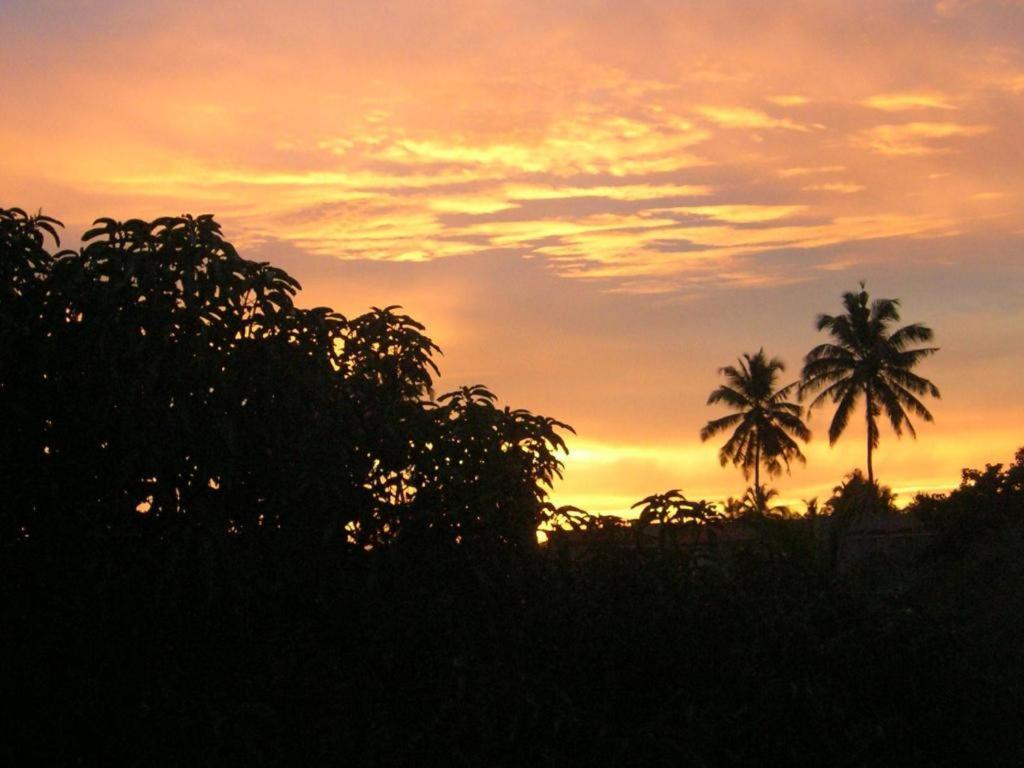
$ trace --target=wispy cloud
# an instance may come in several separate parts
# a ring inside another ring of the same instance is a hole
[[[565,187],[550,185],[513,185],[506,188],[506,193],[511,200],[551,200],[585,198],[604,198],[623,201],[638,201],[672,197],[699,197],[711,194],[712,187],[705,185],[663,184],[624,184],[620,185],[573,186]]]
[[[801,187],[801,191],[816,192],[831,192],[845,194],[851,194],[865,190],[865,185],[848,182],[827,182],[829,183],[813,184]]]
[[[821,174],[826,173],[841,172],[846,170],[846,166],[842,165],[826,165],[814,167],[800,167],[782,168],[777,171],[777,175],[781,177],[786,178],[811,174]]]
[[[777,105],[785,107],[800,106],[807,104],[811,101],[808,97],[794,94],[787,95],[776,95],[767,97],[767,100]]]
[[[745,129],[784,129],[804,132],[811,130],[811,126],[804,125],[789,118],[777,118],[757,109],[741,106],[701,106],[696,109],[698,114],[715,124],[726,128]]]
[[[890,112],[919,109],[955,110],[956,108],[951,98],[945,95],[937,93],[891,93],[872,96],[860,102],[865,106],[875,109]]]
[[[994,127],[987,125],[966,125],[948,122],[911,122],[913,123],[879,125],[861,132],[856,139],[857,143],[883,155],[896,156],[919,156],[944,153],[952,151],[952,147],[941,140],[974,137],[991,132]]]

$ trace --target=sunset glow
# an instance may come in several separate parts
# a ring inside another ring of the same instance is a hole
[[[920,368],[943,392],[915,441],[884,428],[875,466],[879,479],[903,496],[957,485],[962,467],[1009,460],[1024,440],[1024,266],[1024,4],[1018,1],[709,3],[590,0],[548,2],[380,2],[76,3],[12,0],[1,21],[0,204],[42,211],[65,221],[71,242],[99,215],[123,218],[213,212],[244,257],[280,264],[302,282],[301,303],[356,315],[372,305],[401,304],[444,350],[438,391],[483,382],[509,404],[565,420],[577,430],[554,501],[617,514],[649,493],[677,487],[693,498],[741,496],[746,483],[737,469],[719,467],[716,442],[700,443],[700,426],[721,412],[704,404],[722,366],[761,347],[787,361],[786,381],[796,379],[806,350],[825,339],[813,329],[817,313],[840,311],[839,296],[863,279],[872,295],[901,298],[903,321],[930,324],[941,351]],[[865,465],[862,414],[833,449],[827,445],[828,407],[814,412],[807,464],[774,481],[783,501],[824,498],[849,470]]]

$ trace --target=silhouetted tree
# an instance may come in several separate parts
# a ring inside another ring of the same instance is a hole
[[[211,216],[162,218],[153,221],[100,219],[84,236],[81,250],[49,254],[44,239],[56,239],[57,221],[14,209],[0,213],[0,419],[3,423],[4,539],[24,536],[84,542],[83,533],[150,530],[163,536],[186,531],[216,540],[268,535],[309,546],[375,546],[427,528],[450,541],[525,542],[540,522],[547,490],[562,467],[554,452],[565,449],[560,422],[522,410],[495,408],[493,395],[480,387],[462,389],[431,402],[436,347],[418,322],[388,306],[349,320],[328,308],[302,309],[293,304],[300,284],[280,268],[241,258]]]
[[[810,404],[809,410],[830,399],[837,407],[829,428],[829,443],[833,446],[845,429],[860,398],[864,396],[867,433],[867,480],[874,483],[872,453],[879,443],[878,417],[884,413],[897,435],[901,435],[904,428],[916,439],[916,431],[907,414],[908,410],[930,422],[933,416],[918,397],[924,395],[941,396],[936,386],[911,370],[924,358],[939,350],[935,347],[910,348],[912,343],[932,341],[933,331],[919,322],[891,330],[891,326],[900,320],[898,299],[877,299],[869,304],[870,298],[862,282],[860,292],[845,292],[842,297],[845,313],[840,315],[821,314],[816,321],[817,329],[827,331],[834,341],[816,346],[806,356],[800,387],[801,395],[821,390]]]
[[[738,498],[729,496],[723,504],[723,514],[726,518],[733,519],[737,519],[743,516],[744,512],[743,498]]]
[[[745,354],[738,361],[738,367],[730,366],[719,369],[727,382],[713,391],[707,400],[708,405],[722,403],[738,412],[708,422],[700,433],[703,442],[728,429],[733,433],[719,451],[721,465],[731,462],[741,467],[746,478],[753,471],[755,492],[760,493],[760,469],[763,464],[769,475],[777,475],[794,460],[804,463],[805,459],[795,438],[806,442],[810,437],[810,432],[802,420],[802,407],[787,400],[796,387],[796,382],[777,389],[778,374],[786,368],[779,358],[768,359],[762,348],[755,355]]]
[[[240,258],[210,216],[156,219],[152,221],[102,219],[84,235],[80,251],[60,253],[43,275],[38,311],[44,319],[33,359],[42,367],[32,405],[41,457],[18,485],[51,490],[20,512],[34,517],[28,528],[73,531],[78,524],[97,531],[139,524],[164,529],[184,524],[227,536],[257,529],[278,529],[286,516],[297,530],[332,503],[328,498],[351,482],[351,452],[329,450],[333,435],[352,434],[353,405],[338,387],[337,347],[346,331],[345,319],[327,309],[301,310],[291,303],[299,284],[282,270]],[[335,514],[344,514],[342,500],[333,498]]]
[[[984,469],[963,468],[960,485],[947,494],[919,494],[907,509],[918,516],[930,528],[938,533],[942,550],[961,554],[976,542],[997,538],[1001,541],[1019,539],[1024,523],[1024,447],[1016,452],[1013,463],[1006,465],[999,463],[985,465]]]
[[[47,281],[56,259],[64,253],[51,254],[46,247],[47,237],[59,248],[58,221],[42,215],[33,216],[20,209],[0,209],[0,425],[0,496],[0,540],[9,541],[29,534],[24,519],[40,506],[40,499],[49,492],[39,473],[40,465],[48,460],[48,447],[44,438],[48,425],[38,406],[38,399],[46,396],[47,371],[43,358],[43,348],[51,322],[47,306]]]
[[[890,488],[868,480],[860,470],[855,470],[846,476],[841,484],[834,487],[831,496],[824,505],[824,510],[830,517],[828,536],[831,563],[835,566],[840,565],[845,540],[850,531],[865,521],[880,515],[892,515],[896,513],[895,498]]]
[[[896,513],[895,496],[889,487],[880,485],[868,479],[857,469],[846,476],[841,484],[833,488],[832,496],[825,503],[824,510],[835,518],[854,519],[866,515]]]
[[[546,501],[541,505],[541,511],[547,524],[554,530],[561,530],[584,531],[594,526],[600,516],[591,514],[580,508],[573,505],[564,505],[556,507],[552,502]]]
[[[701,532],[710,530],[706,527],[715,524],[720,520],[715,505],[704,500],[694,501],[688,500],[678,488],[663,493],[651,495],[632,505],[631,509],[639,509],[640,513],[635,523],[635,529],[638,538],[648,525],[658,524],[659,543],[663,546],[668,535],[674,528],[692,528],[695,532],[694,540],[698,540]]]
[[[520,546],[533,546],[539,524],[546,519],[546,494],[563,467],[555,452],[568,450],[558,430],[573,431],[567,424],[523,410],[495,407],[495,396],[480,384],[440,395],[436,404],[429,404],[427,438],[418,447],[410,479],[416,491],[408,510],[408,525],[424,526],[455,542],[489,541]]]
[[[778,496],[778,490],[773,488],[767,488],[763,486],[753,486],[748,488],[740,503],[740,511],[743,516],[767,516],[788,517],[792,514],[789,506],[772,504],[773,500]]]

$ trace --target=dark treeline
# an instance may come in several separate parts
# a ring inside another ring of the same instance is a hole
[[[436,347],[421,325],[392,306],[349,319],[327,308],[299,309],[293,302],[299,284],[278,268],[241,259],[210,217],[98,222],[77,251],[58,251],[56,221],[13,209],[0,211],[0,609],[0,687],[9,706],[0,752],[5,764],[487,765],[1018,764],[1024,753],[1024,451],[1013,465],[966,472],[958,491],[915,500],[908,512],[931,532],[928,546],[910,561],[870,556],[844,569],[816,543],[813,525],[771,514],[760,484],[743,523],[756,535],[726,556],[715,541],[720,517],[712,506],[670,491],[641,501],[643,525],[693,527],[693,546],[601,546],[601,528],[620,526],[547,503],[567,425],[523,410],[504,408],[480,385],[434,395]],[[854,474],[819,511],[835,537],[864,517],[895,514],[885,489]],[[560,521],[593,533],[594,545],[574,553],[535,543],[538,525]]]

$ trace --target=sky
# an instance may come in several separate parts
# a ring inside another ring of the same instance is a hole
[[[1019,0],[690,2],[635,0],[299,1],[194,2],[3,0],[0,28],[0,205],[43,211],[66,222],[70,245],[94,218],[214,213],[244,257],[282,265],[304,284],[299,303],[356,315],[375,305],[401,304],[442,348],[440,390],[485,383],[506,403],[558,418],[577,429],[554,500],[601,513],[620,513],[645,495],[679,487],[690,499],[740,496],[747,484],[738,470],[717,463],[718,442],[700,443],[699,428],[725,411],[705,404],[723,366],[761,348],[787,362],[786,381],[797,379],[804,353],[825,339],[813,326],[819,312],[840,313],[840,295],[864,280],[872,296],[900,299],[904,321],[930,324],[941,350],[918,369],[943,391],[915,441],[883,429],[875,474],[903,496],[955,486],[964,467],[1009,461],[1024,442],[1024,212],[1024,3]],[[865,464],[864,430],[858,418],[830,449],[827,406],[811,416],[807,463],[772,481],[785,501],[826,496],[846,473]]]

